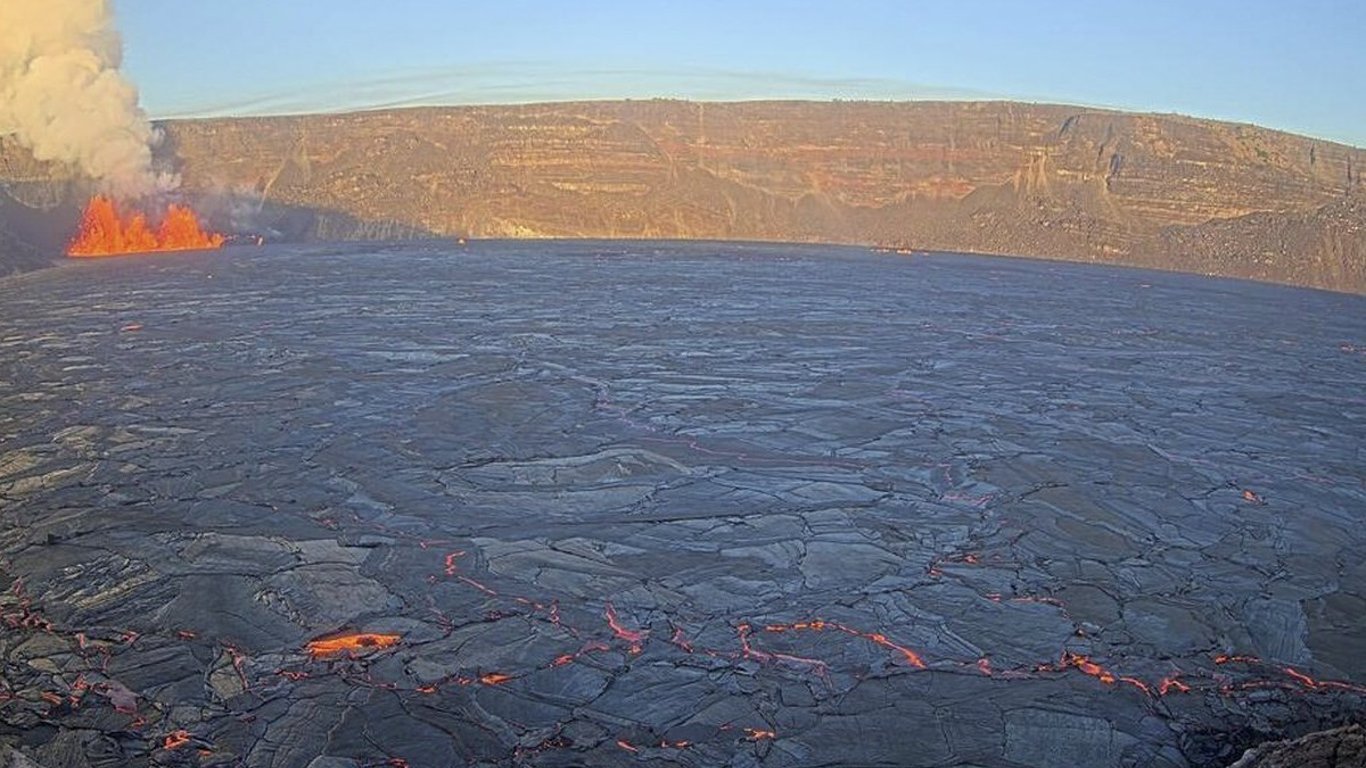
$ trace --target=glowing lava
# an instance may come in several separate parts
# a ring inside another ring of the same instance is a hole
[[[834,622],[817,620],[787,624],[771,624],[764,627],[765,632],[775,633],[808,631],[813,632],[835,631],[861,638],[898,654],[911,666],[918,669],[925,669],[926,665],[921,657],[914,651],[891,640],[884,634],[865,632]]]
[[[1144,682],[1134,677],[1118,675],[1096,663],[1086,656],[1065,651],[1058,666],[1060,668],[1076,668],[1085,674],[1096,678],[1106,685],[1114,685],[1119,682],[1134,686],[1148,695],[1152,695],[1152,689]]]
[[[648,630],[630,630],[620,623],[619,618],[612,604],[607,602],[604,614],[611,630],[617,638],[627,642],[629,646],[629,653],[636,656],[642,652],[643,642],[648,634]]]
[[[188,731],[182,729],[174,731],[166,736],[163,741],[163,748],[167,750],[174,750],[186,745],[191,741],[191,736]]]
[[[1276,670],[1290,680],[1278,682],[1269,680],[1262,680],[1239,684],[1229,684],[1222,687],[1225,693],[1235,690],[1244,690],[1269,687],[1296,687],[1313,691],[1339,690],[1360,694],[1366,694],[1366,686],[1344,681],[1332,680],[1322,680],[1312,677],[1289,666],[1281,667],[1268,664],[1258,657],[1247,655],[1239,655],[1220,654],[1214,657],[1216,665],[1239,664]]]
[[[579,651],[572,653],[564,653],[556,657],[551,663],[551,667],[559,667],[573,662],[590,653],[609,651],[610,647],[603,643],[595,641],[590,641],[583,646]]]
[[[1188,693],[1192,690],[1191,686],[1181,681],[1176,677],[1169,677],[1163,679],[1160,684],[1158,692],[1160,696],[1165,696],[1173,692]]]
[[[316,658],[344,654],[356,655],[392,647],[400,643],[401,635],[391,634],[360,633],[310,641],[306,648],[309,654]]]
[[[775,662],[783,662],[792,664],[813,667],[823,678],[828,676],[828,666],[822,661],[817,659],[764,651],[754,648],[750,640],[752,628],[748,623],[741,623],[736,628],[741,647],[741,657],[762,663]]]
[[[218,249],[226,242],[223,235],[205,231],[195,213],[189,208],[173,204],[168,207],[160,224],[153,229],[144,214],[136,211],[123,218],[111,197],[97,196],[90,201],[84,213],[78,234],[68,247],[67,254],[73,257],[93,257],[139,253]]]

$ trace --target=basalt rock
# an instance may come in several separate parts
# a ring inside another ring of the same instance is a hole
[[[1366,768],[1366,732],[1361,725],[1357,724],[1332,730],[1310,734],[1298,739],[1274,742],[1250,750],[1230,768]]]
[[[961,256],[892,256],[827,245],[482,243],[283,246],[86,261],[0,281],[0,766],[58,768],[425,768],[429,766],[858,766],[1024,768],[1225,768],[1253,745],[1353,722],[1366,706],[1366,551],[1363,393],[1366,389],[1366,297],[1159,272]]]

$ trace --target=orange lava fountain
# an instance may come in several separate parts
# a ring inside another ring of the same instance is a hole
[[[94,257],[138,253],[218,249],[226,242],[222,234],[205,232],[195,212],[187,207],[171,204],[159,226],[152,228],[144,214],[135,212],[126,218],[122,218],[113,200],[106,196],[97,196],[90,201],[83,215],[79,233],[68,247],[67,255],[73,257]]]

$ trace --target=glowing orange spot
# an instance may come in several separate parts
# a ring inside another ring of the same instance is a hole
[[[881,646],[895,651],[901,654],[909,664],[916,668],[923,669],[927,667],[918,654],[908,648],[899,645],[891,641],[881,634],[875,634],[853,633],[866,638]]]
[[[1319,680],[1311,677],[1290,667],[1283,667],[1281,670],[1306,689],[1321,690],[1328,689],[1349,691],[1357,693],[1366,693],[1366,686],[1341,681],[1327,680]]]
[[[358,633],[311,641],[305,646],[310,655],[317,657],[331,656],[344,653],[354,655],[389,648],[398,644],[402,638],[398,634]]]
[[[1246,663],[1253,664],[1260,663],[1260,659],[1254,656],[1246,655],[1239,655],[1219,654],[1213,658],[1216,664],[1221,665],[1232,663]]]
[[[1121,682],[1137,688],[1150,696],[1153,692],[1148,684],[1134,677],[1119,676],[1082,655],[1064,652],[1061,661],[1061,668],[1073,667],[1088,675],[1096,678],[1106,685],[1113,685]],[[1044,665],[1041,669],[1049,669],[1049,665]]]
[[[620,739],[615,742],[621,749],[634,753],[639,752],[639,748],[636,747],[629,742],[623,739]]]
[[[514,679],[513,676],[500,673],[489,673],[478,678],[479,682],[484,685],[493,686],[500,685]]]
[[[189,732],[185,730],[176,730],[165,737],[163,741],[163,747],[167,750],[175,750],[189,743],[191,739]]]
[[[748,739],[754,741],[767,740],[776,739],[777,733],[771,730],[766,730],[751,728],[745,728],[744,731]]]
[[[552,624],[558,627],[563,627],[562,621],[559,613],[558,602],[553,600],[547,613],[547,618]],[[578,635],[577,634],[571,630],[571,633]]]
[[[591,641],[583,645],[577,652],[571,653],[565,653],[558,656],[551,662],[551,667],[560,667],[572,663],[588,653],[603,651],[609,651],[611,647],[601,642],[595,641]]]
[[[113,200],[106,196],[97,196],[90,201],[83,215],[79,231],[66,252],[73,257],[92,257],[136,253],[218,249],[226,242],[222,235],[205,232],[196,214],[188,208],[174,204],[169,206],[160,225],[153,230],[143,213],[134,213],[126,217],[121,216]]]
[[[437,686],[433,684],[428,684],[419,686],[415,689],[420,693],[429,695],[437,693]]]
[[[643,641],[648,634],[647,630],[634,630],[628,629],[621,624],[613,606],[609,601],[605,607],[604,615],[613,633],[616,637],[625,641],[629,644],[629,653],[633,655],[641,653]]]
[[[1097,678],[1106,684],[1113,684],[1116,680],[1115,676],[1107,671],[1102,667],[1082,657],[1075,657],[1071,660],[1071,664],[1086,674]]]
[[[977,661],[976,666],[981,673],[986,676],[991,676],[993,672],[989,659],[984,657]]]
[[[1159,686],[1159,695],[1165,696],[1172,692],[1186,693],[1191,691],[1191,687],[1175,677],[1163,679]]]
[[[1290,667],[1285,667],[1284,670],[1288,675],[1307,688],[1313,689],[1319,687],[1318,681]]]
[[[1251,490],[1244,490],[1241,495],[1245,501],[1252,504],[1261,504],[1265,503],[1263,498],[1258,494]]]
[[[809,621],[786,624],[771,624],[764,627],[765,632],[777,633],[791,631],[836,631],[867,640],[881,647],[894,651],[899,654],[912,666],[918,669],[926,668],[924,661],[916,652],[891,640],[884,634],[866,632],[837,623],[817,619]],[[748,635],[748,625],[742,625],[742,640]],[[746,644],[746,651],[750,650]]]
[[[491,596],[498,596],[497,592],[489,587],[473,579],[462,575],[457,578],[463,582]]]
[[[821,660],[786,654],[768,652],[754,648],[749,639],[752,629],[748,623],[742,623],[737,626],[737,632],[741,645],[741,654],[743,658],[750,659],[763,663],[772,661],[785,662],[814,667],[819,674],[825,676],[828,671],[825,663]],[[767,625],[764,630],[770,632],[782,632],[796,627],[798,625]]]
[[[463,551],[456,551],[446,555],[444,559],[444,571],[447,576],[455,576],[458,570],[457,559],[465,554]]]
[[[176,633],[178,638],[182,640],[191,640],[196,638],[198,636],[194,632],[185,630],[181,630]]]
[[[692,653],[694,649],[691,643],[687,639],[681,627],[675,627],[669,642],[687,653]]]
[[[1084,656],[1064,652],[1062,660],[1062,665],[1073,667],[1088,675],[1096,678],[1106,685],[1113,685],[1117,680],[1116,676],[1101,666]]]
[[[1152,690],[1150,686],[1137,678],[1125,676],[1118,677],[1119,682],[1123,682],[1132,686],[1151,696],[1152,694]]]

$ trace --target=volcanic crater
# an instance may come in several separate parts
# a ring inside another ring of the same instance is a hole
[[[0,281],[0,588],[0,740],[14,765],[334,767],[484,765],[874,766],[1227,766],[1252,744],[1348,722],[1366,706],[1365,560],[1366,298],[1150,271],[939,254],[891,255],[831,246],[580,242],[469,244],[285,245],[75,263]]]

